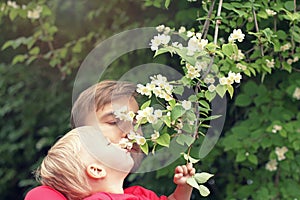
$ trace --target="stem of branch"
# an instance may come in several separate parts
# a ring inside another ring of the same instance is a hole
[[[210,7],[207,17],[207,19],[205,21],[202,33],[202,38],[205,39],[207,35],[209,29],[211,14],[212,16],[212,12],[214,8],[215,2],[215,0],[213,0]]]
[[[256,31],[258,33],[259,32],[259,28],[257,19],[256,14],[254,7],[252,7],[252,11],[254,19]],[[261,42],[260,36],[258,36],[259,44],[261,51],[261,56],[264,56],[264,52],[262,43]]]

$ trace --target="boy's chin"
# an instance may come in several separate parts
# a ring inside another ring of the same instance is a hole
[[[133,147],[131,151],[130,150],[130,154],[134,162],[134,164],[130,172],[133,173],[137,171],[141,164],[145,156],[144,154],[139,147],[139,146],[137,147]]]

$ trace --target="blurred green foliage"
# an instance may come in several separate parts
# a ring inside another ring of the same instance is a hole
[[[211,1],[198,1],[194,2],[169,0],[148,0],[144,1],[126,0],[65,1],[57,0],[38,0],[34,1],[20,0],[15,5],[12,1],[0,2],[0,28],[1,32],[0,43],[1,48],[0,61],[0,143],[0,193],[2,199],[22,199],[26,191],[37,185],[32,173],[55,140],[69,129],[69,120],[72,103],[72,88],[76,71],[87,54],[100,42],[119,32],[139,27],[148,27],[162,24],[178,28],[183,25],[188,29],[192,28],[202,30]],[[244,78],[242,84],[237,86],[234,98],[229,104],[224,133],[220,141],[210,154],[198,164],[195,168],[214,173],[215,177],[208,184],[212,194],[204,199],[299,199],[299,172],[300,164],[299,111],[300,103],[293,95],[296,88],[300,88],[299,63],[296,58],[299,57],[300,30],[299,25],[300,20],[299,7],[294,7],[294,1],[279,0],[273,3],[265,0],[243,2],[237,0],[224,2],[219,36],[226,40],[233,28],[242,28],[246,35],[246,41],[240,49],[247,50],[245,64],[250,69],[255,69],[246,74],[253,77]],[[184,161],[180,159],[170,166],[155,172],[129,176],[127,184],[140,184],[161,194],[169,194],[174,188],[172,181],[173,168]],[[154,62],[167,63],[176,66],[179,58],[166,56],[153,59],[152,51],[139,51],[123,56],[109,67],[105,77],[116,79],[133,66],[145,63]],[[286,160],[278,161],[277,170],[269,171],[265,168],[267,161],[276,158],[275,147],[287,146]],[[212,12],[207,39],[213,39],[216,12]],[[275,71],[265,66],[265,60],[275,58]],[[272,8],[279,14],[273,17],[267,17],[266,8]],[[28,17],[28,12],[41,9],[38,19],[33,15]],[[280,48],[289,41],[291,46],[289,51],[284,51]],[[271,131],[276,124],[283,128],[275,134]],[[220,60],[220,65],[233,66],[229,61]],[[256,30],[253,9],[256,15],[260,30]],[[201,199],[196,191],[192,199]],[[288,58],[293,59],[292,63],[288,62]],[[261,48],[265,49],[262,56]]]

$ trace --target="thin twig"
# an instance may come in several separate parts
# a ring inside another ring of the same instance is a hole
[[[202,38],[205,39],[206,39],[207,34],[209,29],[210,21],[211,21],[210,19],[214,8],[215,2],[215,0],[213,0],[210,7],[207,17],[207,19],[205,21],[202,33]]]
[[[254,7],[253,5],[252,7],[252,11],[254,19],[255,24],[256,32],[259,33],[259,28],[257,19],[256,14]],[[261,56],[264,56],[263,46],[261,41],[260,36],[258,36],[259,44],[261,51]]]

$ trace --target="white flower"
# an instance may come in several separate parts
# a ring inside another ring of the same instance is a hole
[[[273,159],[271,160],[266,164],[265,168],[270,171],[276,171],[277,170],[277,166],[278,164],[276,160]]]
[[[156,30],[159,32],[163,32],[165,28],[165,25],[160,25],[156,27]]]
[[[134,140],[137,134],[133,131],[132,130],[128,133],[130,134],[127,134],[127,138],[131,140]]]
[[[27,17],[30,19],[36,19],[40,18],[40,14],[42,11],[42,7],[41,6],[37,6],[36,9],[35,9],[31,11],[29,10],[27,13]]]
[[[188,63],[186,63],[187,72],[186,76],[191,79],[193,79],[199,77],[200,77],[200,72],[201,68],[197,67],[199,68],[197,68],[193,66]]]
[[[183,45],[182,44],[177,42],[173,42],[172,45],[174,47],[181,49],[183,49]]]
[[[300,100],[300,88],[298,87],[297,87],[294,92],[293,94],[293,98],[298,99],[296,100]]]
[[[277,132],[282,130],[282,126],[278,125],[274,125],[272,131],[273,133],[277,133]]]
[[[158,109],[154,111],[154,116],[158,118],[162,117],[162,110],[160,110]]]
[[[128,145],[128,143],[130,143],[128,139],[126,138],[121,138],[121,140],[119,142],[119,146],[124,149],[126,149]]]
[[[219,83],[222,85],[226,85],[227,83],[228,82],[226,77],[222,77],[219,79]]]
[[[247,69],[247,66],[244,65],[240,63],[239,62],[236,66],[237,68],[243,71]]]
[[[178,31],[179,34],[181,34],[185,32],[186,32],[186,28],[183,26],[182,25]]]
[[[187,110],[191,109],[192,103],[190,101],[184,100],[182,102],[182,107],[186,110]]]
[[[284,160],[286,158],[284,154],[288,151],[288,148],[284,146],[280,148],[278,147],[275,148],[275,152],[277,156],[278,160],[279,161]]]
[[[213,92],[215,91],[216,87],[212,84],[208,87],[208,91]]]
[[[137,144],[140,145],[144,145],[146,142],[146,140],[143,136],[137,135],[135,139]]]
[[[189,38],[195,35],[195,32],[189,31],[187,31],[187,37],[189,37]]]
[[[293,60],[293,62],[297,62],[299,59],[298,55],[297,57],[296,55]]]
[[[141,94],[147,96],[151,96],[151,88],[148,84],[148,87],[141,84],[138,84],[137,87],[136,91]]]
[[[267,58],[266,60],[266,64],[268,68],[274,68],[275,64],[275,63],[274,59],[268,60]]]
[[[17,3],[14,1],[7,1],[7,5],[11,7],[16,9],[19,8],[19,4],[18,6]]]
[[[234,79],[234,80],[236,83],[240,83],[240,81],[242,78],[241,74],[240,73],[236,73]]]
[[[265,10],[268,16],[273,16],[277,14],[278,13],[270,9],[267,9]]]
[[[152,133],[151,136],[151,140],[154,141],[160,137],[160,133],[159,132],[155,130],[153,135]]]
[[[289,43],[286,44],[280,47],[280,50],[283,51],[289,50],[291,48],[291,44]]]
[[[241,49],[240,51],[239,49],[237,54],[232,54],[230,58],[235,61],[240,61],[241,60],[246,56],[242,53]]]
[[[130,115],[127,109],[127,106],[124,106],[120,108],[119,109],[114,111],[114,115],[117,116],[115,117],[123,121],[133,121],[134,116],[134,112],[133,115],[131,112]]]
[[[156,35],[158,36],[154,36],[154,37],[151,41],[150,46],[151,44],[151,50],[154,51],[158,50],[158,48],[161,44],[165,45],[169,43],[170,39],[171,39],[169,35],[161,34]]]
[[[147,117],[147,121],[152,124],[158,123],[157,122],[157,117],[156,116],[151,114],[152,115],[148,115]]]
[[[170,27],[165,27],[164,32],[163,34],[168,35],[169,34],[171,30]]]
[[[241,29],[235,29],[234,28],[233,33],[231,33],[228,39],[229,42],[235,42],[237,39],[240,43],[241,42],[244,40],[245,34],[242,33]]]

